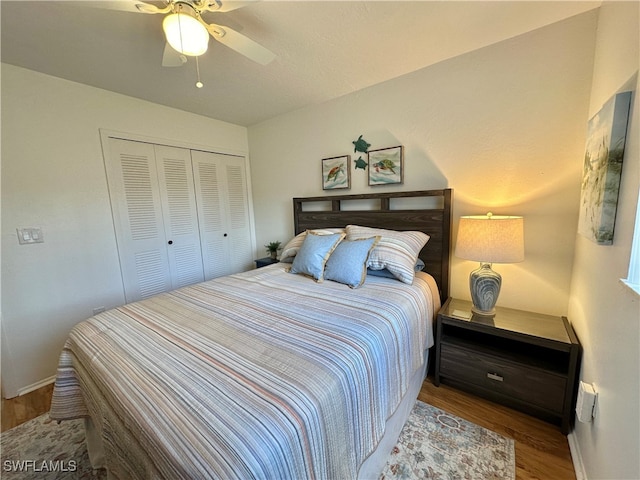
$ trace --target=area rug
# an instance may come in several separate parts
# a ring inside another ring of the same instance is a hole
[[[379,480],[447,479],[513,480],[515,476],[515,460],[514,441],[422,402],[417,401]],[[49,420],[47,413],[32,420],[1,434],[1,447],[2,468],[0,474],[3,480],[94,480],[107,478],[103,471],[92,471],[84,441],[83,420],[66,421],[59,424]]]
[[[417,401],[406,423],[383,471],[380,480],[396,479],[400,480],[427,479],[450,480],[464,479],[481,480],[492,480],[515,479],[515,451],[514,440],[484,428],[422,402]]]

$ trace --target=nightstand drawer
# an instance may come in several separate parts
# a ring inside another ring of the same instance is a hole
[[[461,381],[501,395],[533,405],[555,413],[562,413],[566,386],[566,378],[525,365],[507,361],[498,357],[488,355],[468,349],[443,343],[441,349],[440,375]]]

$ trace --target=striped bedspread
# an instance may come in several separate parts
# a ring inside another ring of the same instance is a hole
[[[406,389],[412,373],[422,365],[424,349],[432,346],[431,321],[439,302],[432,278],[419,272],[412,286],[386,278],[370,277],[362,288],[355,290],[329,280],[319,284],[303,276],[286,273],[282,264],[201,283],[104,312],[74,327],[61,354],[50,415],[55,420],[90,416],[102,439],[107,467],[114,478],[327,479],[352,479],[384,433],[385,420],[393,413]]]

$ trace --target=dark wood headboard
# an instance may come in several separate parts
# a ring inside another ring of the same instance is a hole
[[[370,194],[343,195],[299,198],[293,198],[295,235],[308,229],[344,227],[348,224],[402,231],[420,231],[429,235],[430,239],[418,256],[425,262],[425,271],[432,275],[439,286],[441,301],[444,302],[449,297],[449,265],[450,257],[452,189]],[[404,208],[394,209],[394,200],[411,202],[417,201],[427,203],[425,207],[412,205]],[[317,204],[321,209],[305,210],[304,205]],[[366,209],[359,208],[366,204]],[[432,197],[426,199],[419,197]]]

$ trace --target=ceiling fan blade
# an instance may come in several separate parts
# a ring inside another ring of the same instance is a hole
[[[162,67],[179,67],[183,65],[187,62],[186,56],[173,49],[168,43],[166,43],[163,54],[162,63]]]
[[[140,0],[115,0],[107,1],[101,0],[97,1],[83,2],[83,6],[103,9],[123,11],[137,13],[167,13],[171,8],[160,8],[152,4],[146,3]]]
[[[255,3],[260,0],[209,0],[203,2],[201,9],[205,11],[220,12],[226,12],[235,10],[246,6],[250,4]]]
[[[206,25],[209,32],[216,40],[252,60],[262,65],[266,65],[272,61],[276,56],[274,53],[254,41],[234,30],[228,27],[224,27],[213,24]]]
[[[136,9],[140,12],[149,14],[166,13],[170,10],[170,6],[164,8],[160,8],[152,4],[150,4],[140,1],[134,0],[135,5]]]

